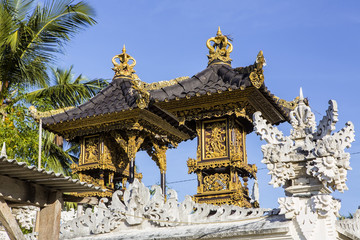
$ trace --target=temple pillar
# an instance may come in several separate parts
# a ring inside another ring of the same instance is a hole
[[[116,141],[121,147],[125,152],[130,162],[129,175],[129,183],[133,183],[135,176],[135,158],[136,154],[144,140],[144,138],[140,136],[139,136],[134,132],[127,132],[128,140],[126,140],[118,133],[113,134]]]
[[[168,147],[164,145],[160,145],[156,143],[153,143],[153,148],[152,150],[148,150],[148,153],[156,163],[160,170],[160,177],[161,181],[160,182],[162,190],[164,197],[165,200],[166,198],[166,152],[168,148]]]

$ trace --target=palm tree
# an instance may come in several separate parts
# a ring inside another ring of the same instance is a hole
[[[94,96],[103,88],[107,85],[107,81],[103,79],[99,79],[89,80],[81,75],[81,74],[74,79],[73,68],[72,65],[69,69],[51,68],[52,77],[50,81],[51,85],[45,84],[44,88],[39,89],[19,96],[18,98],[30,103],[34,104],[41,108],[41,110],[47,110],[63,108],[67,107],[76,106],[82,103],[90,98]]]
[[[107,81],[103,79],[99,79],[89,80],[81,75],[80,75],[75,78],[72,72],[73,68],[72,66],[68,69],[55,69],[51,68],[52,75],[50,77],[50,81],[51,85],[46,85],[44,88],[27,93],[19,96],[22,101],[35,105],[38,109],[43,111],[69,107],[78,105],[94,96],[103,88],[107,85]],[[69,168],[72,162],[77,161],[77,151],[79,147],[77,144],[71,143],[69,147],[65,152],[63,148],[63,140],[61,137],[47,131],[43,131],[43,137],[44,141],[42,146],[44,159],[43,164],[46,168],[67,174],[69,174]]]
[[[56,53],[61,52],[63,45],[76,33],[80,30],[95,23],[93,9],[87,4],[83,2],[74,3],[70,0],[57,0],[45,1],[44,5],[36,4],[34,0],[0,0],[0,106],[2,106],[5,100],[10,103],[15,99],[12,97],[32,87],[46,87],[49,79],[47,71],[49,63],[53,63],[55,59]]]

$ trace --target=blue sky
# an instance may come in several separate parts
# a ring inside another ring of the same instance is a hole
[[[132,1],[106,0],[102,1],[88,1],[97,11],[96,19],[98,24],[78,34],[65,49],[65,54],[59,57],[57,64],[62,67],[73,65],[76,73],[85,75],[89,78],[106,78],[111,79],[113,75],[111,59],[114,55],[121,53],[122,45],[126,44],[127,52],[137,60],[135,70],[142,81],[151,82],[171,79],[182,76],[191,76],[206,68],[208,50],[205,44],[207,39],[215,35],[219,25],[223,33],[233,38],[234,50],[231,55],[233,67],[246,66],[253,63],[259,50],[263,50],[267,63],[265,70],[265,83],[271,92],[280,98],[291,100],[297,96],[301,86],[319,122],[328,107],[328,100],[333,99],[338,102],[339,114],[338,131],[349,120],[355,124],[355,131],[360,124],[359,95],[360,78],[359,73],[360,39],[360,1],[343,1],[329,0],[325,1],[259,0],[231,0],[215,1],[211,0],[153,1],[144,0]],[[261,207],[278,207],[277,198],[283,195],[283,188],[275,189],[268,184],[270,178],[264,164],[260,163],[262,156],[259,137],[252,133],[247,139],[248,162],[258,164],[259,171],[260,201]],[[360,143],[354,142],[352,148],[347,151],[353,153],[350,161],[353,170],[348,172],[348,185],[350,190],[343,193],[335,193],[334,197],[342,199],[341,213],[346,215],[350,212],[354,212],[360,204],[360,153]],[[195,158],[196,143],[188,141],[179,145],[178,149],[168,151],[168,164],[167,181],[172,182],[180,180],[195,179],[196,175],[188,175],[186,164],[188,157]],[[159,172],[154,162],[144,153],[139,153],[136,160],[147,186],[160,182]],[[187,194],[193,195],[197,189],[195,180],[168,185],[178,191],[180,200]],[[289,124],[285,123],[280,126],[287,136],[289,132]]]

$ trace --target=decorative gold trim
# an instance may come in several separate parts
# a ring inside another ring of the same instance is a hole
[[[177,84],[182,81],[190,78],[188,76],[184,76],[182,77],[177,77],[177,78],[165,81],[161,81],[155,82],[149,84],[144,82],[140,83],[144,86],[141,86],[148,91],[153,90],[158,90],[158,89],[170,86]]]
[[[226,117],[221,119],[202,121],[201,144],[203,149],[202,154],[202,160],[212,159],[227,158],[229,154],[228,151],[228,132],[227,121]],[[209,126],[211,130],[211,133],[207,133],[205,130],[205,125],[208,124],[210,125],[211,123],[214,125]],[[222,127],[225,130],[221,130]]]
[[[229,42],[228,38],[221,33],[220,27],[218,27],[218,30],[216,36],[211,38],[207,40],[206,45],[209,50],[209,54],[207,55],[209,60],[208,65],[212,64],[214,61],[218,61],[229,64],[232,60],[230,57],[230,53],[233,51],[233,47],[231,43]],[[211,43],[212,42],[215,44],[211,45]]]
[[[115,71],[115,77],[127,77],[131,79],[138,79],[138,77],[135,73],[135,71],[133,68],[136,64],[136,60],[128,54],[126,53],[126,49],[124,44],[121,54],[116,55],[112,58],[112,62],[114,66],[114,67],[111,69]],[[120,63],[118,63],[117,64],[116,59],[119,59]],[[131,65],[130,63],[129,65],[129,61],[132,61]]]
[[[256,60],[254,64],[255,67],[251,73],[250,72],[249,78],[251,82],[254,87],[259,88],[263,85],[264,81],[263,67],[267,64],[263,55],[263,51],[260,51],[257,56]]]
[[[299,97],[296,97],[294,100],[290,101],[285,100],[275,96],[274,98],[276,99],[279,105],[290,110],[294,110],[296,107],[299,100]]]
[[[44,118],[49,117],[62,113],[71,109],[75,108],[74,106],[68,107],[52,110],[47,111],[43,112],[39,111],[34,107],[36,106],[30,106],[29,109],[32,116],[35,120],[39,120],[40,118]]]
[[[136,102],[138,106],[140,109],[144,109],[144,108],[148,107],[148,106],[150,99],[150,93],[146,90],[148,89],[144,88],[142,82],[139,80],[133,80],[132,83],[133,83],[132,88],[136,90],[138,93],[138,97],[136,100]]]

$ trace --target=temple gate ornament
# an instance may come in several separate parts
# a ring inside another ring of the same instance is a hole
[[[263,158],[262,163],[266,164],[271,176],[270,184],[275,187],[284,186],[286,197],[279,198],[280,214],[285,214],[286,219],[290,219],[299,224],[304,239],[317,239],[321,238],[336,239],[335,223],[341,203],[330,195],[333,189],[342,192],[348,189],[346,185],[347,171],[352,169],[349,164],[350,154],[345,152],[345,148],[350,148],[354,138],[354,127],[351,122],[347,122],[345,127],[337,132],[332,133],[338,120],[337,106],[336,101],[330,100],[327,112],[316,128],[315,116],[312,112],[310,107],[305,104],[301,88],[297,106],[290,112],[292,129],[290,136],[284,136],[281,131],[267,123],[259,111],[254,114],[254,124],[256,133],[268,143],[262,146]],[[322,229],[316,227],[325,224],[329,227]]]
[[[114,66],[112,69],[115,71],[115,77],[128,77],[132,79],[138,79],[138,77],[135,73],[135,70],[133,69],[136,64],[136,60],[128,54],[126,53],[126,49],[124,44],[122,51],[122,53],[117,55],[112,58],[112,62]],[[116,59],[119,59],[120,63],[117,62]],[[132,61],[131,65],[130,63],[129,65],[129,61]]]
[[[228,38],[228,37],[223,35],[219,27],[218,26],[218,30],[216,36],[211,38],[207,40],[206,45],[209,50],[208,60],[209,58],[208,64],[219,63],[217,62],[230,64],[232,60],[230,57],[230,53],[233,51],[233,47]],[[211,42],[213,42],[213,45],[211,45]]]

